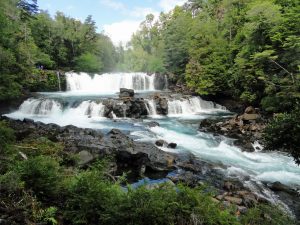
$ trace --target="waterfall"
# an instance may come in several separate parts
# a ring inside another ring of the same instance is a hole
[[[73,73],[66,73],[67,85],[67,90],[70,91],[92,92],[97,93],[113,93],[118,92],[121,88],[125,88],[132,89],[136,91],[155,91],[154,83],[155,75],[150,76],[144,73],[125,73],[105,74],[101,75],[95,74],[93,77],[86,73],[79,73],[81,74]]]
[[[192,97],[188,98],[174,99],[168,100],[168,115],[192,114],[204,112],[208,112],[214,110],[214,111],[219,110],[226,110],[226,108],[222,106],[209,101],[202,100],[200,97]]]
[[[95,117],[104,117],[105,106],[101,103],[97,103],[93,101],[83,101],[79,106],[72,108],[68,109],[66,113],[67,113],[70,115],[82,116]]]
[[[22,104],[19,109],[20,112],[24,114],[35,115],[48,115],[52,114],[59,113],[62,111],[62,105],[58,102],[54,100],[48,99],[29,99],[22,103]]]
[[[66,108],[63,112],[63,109],[62,104],[54,100],[50,99],[28,99],[21,106],[20,105],[19,112],[25,115],[29,115],[50,116],[55,115],[60,116],[63,114],[67,115],[71,117],[76,116],[99,117],[104,117],[105,106],[101,103],[97,103],[93,101],[84,101],[77,106],[75,107],[70,107]]]
[[[61,84],[60,75],[59,71],[56,72],[58,83],[58,90],[61,91]]]
[[[169,83],[167,75],[165,75],[165,88],[163,89],[168,90],[169,88]]]
[[[157,114],[156,108],[156,104],[154,99],[145,99],[146,103],[146,105],[145,103],[148,113],[148,115],[152,116],[156,116]]]

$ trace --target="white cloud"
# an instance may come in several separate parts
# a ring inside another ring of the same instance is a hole
[[[126,10],[126,6],[121,2],[110,0],[100,0],[100,3],[105,6],[106,6],[115,10]]]
[[[100,0],[100,3],[115,10],[120,10],[124,14],[134,19],[132,20],[126,20],[110,24],[107,24],[103,26],[105,34],[109,36],[112,40],[115,45],[119,45],[120,41],[124,45],[129,42],[131,38],[133,33],[137,31],[141,22],[145,19],[146,15],[153,14],[157,19],[160,13],[156,11],[153,8],[137,7],[130,9],[127,6],[120,2],[112,0]],[[159,5],[161,7],[162,11],[167,12],[173,9],[177,5],[181,6],[188,0],[160,0]]]
[[[111,38],[115,46],[119,45],[119,44],[121,41],[124,46],[127,42],[129,42],[133,33],[136,32],[140,24],[140,21],[127,20],[119,22],[118,22],[111,24],[104,25],[104,32]]]
[[[176,5],[181,6],[187,1],[185,0],[160,0],[159,5],[165,13],[166,12],[167,12],[173,9]]]
[[[149,14],[153,14],[156,18],[157,16],[158,18],[159,12],[156,11],[151,8],[136,7],[131,11],[130,10],[129,15],[133,17],[144,19],[145,19],[145,17]]]

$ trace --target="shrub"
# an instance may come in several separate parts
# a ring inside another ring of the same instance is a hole
[[[219,206],[212,201],[210,196],[199,189],[193,189],[182,186],[177,187],[166,184],[162,185],[158,188],[151,190],[145,186],[135,189],[129,187],[125,189],[116,184],[111,183],[104,179],[102,172],[96,169],[90,171],[82,172],[71,183],[68,196],[65,213],[65,217],[67,221],[73,224],[111,224],[118,225],[129,224],[150,225],[189,224],[239,224],[236,218],[228,211],[219,209]]]
[[[262,205],[258,205],[258,206],[249,210],[246,215],[242,216],[241,221],[242,224],[257,225],[292,225],[296,225],[295,221],[293,220],[286,214],[277,207],[276,206]]]
[[[5,122],[1,121],[0,122],[0,150],[7,148],[7,145],[13,143],[15,139],[14,132],[11,128],[9,128]]]
[[[59,163],[55,160],[47,156],[39,156],[34,158],[30,158],[30,159],[20,163],[19,167],[18,167],[21,178],[25,183],[25,188],[33,191],[36,195],[42,199],[46,199],[47,198],[52,199],[56,197],[58,192],[59,185],[61,177]]]

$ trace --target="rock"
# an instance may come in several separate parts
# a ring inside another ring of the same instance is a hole
[[[130,89],[122,88],[120,88],[120,92],[119,96],[120,98],[129,97],[134,97],[134,90]]]
[[[249,193],[250,194],[244,195],[242,196],[243,200],[243,204],[247,207],[251,207],[255,206],[258,202],[256,199],[256,198],[253,194]]]
[[[168,102],[166,98],[156,97],[155,100],[157,113],[160,115],[167,115],[168,113]]]
[[[162,147],[168,145],[168,143],[166,141],[162,140],[157,140],[155,143],[156,146]]]
[[[229,191],[233,191],[237,189],[236,185],[235,185],[229,181],[227,181],[223,184],[225,185],[223,186],[225,190]]]
[[[218,204],[220,201],[217,199],[212,197],[211,199],[214,203]]]
[[[193,187],[198,186],[199,180],[199,176],[193,173],[194,172],[186,171],[181,171],[181,172],[175,175],[176,176],[170,175],[168,175],[167,178],[169,178],[172,182],[177,183],[183,183],[189,186]]]
[[[146,105],[144,99],[138,98],[122,98],[121,100],[119,99],[110,99],[103,102],[103,104],[105,107],[104,112],[104,116],[113,119],[113,114],[114,114],[119,118],[127,117],[128,118],[136,118],[136,119],[144,117],[148,115],[148,113]]]
[[[177,144],[175,143],[169,143],[167,147],[173,149],[175,149],[177,146]]]
[[[270,185],[269,186],[271,190],[276,191],[290,192],[290,188],[287,186],[279,182],[275,182]]]
[[[260,118],[260,115],[258,114],[249,114],[245,113],[241,116],[242,120],[246,121],[255,120],[256,120]]]
[[[246,108],[245,111],[246,114],[256,114],[257,113],[255,109],[253,108],[255,107],[250,106]]]
[[[160,124],[158,122],[152,121],[148,123],[147,122],[147,126],[151,128],[158,126],[159,128]]]
[[[95,159],[93,155],[89,152],[84,150],[85,151],[82,151],[78,153],[79,159],[79,165],[85,165],[89,163]]]
[[[238,211],[242,214],[246,214],[248,210],[249,209],[243,206],[238,206]]]
[[[219,195],[215,197],[217,198],[216,199],[220,201],[223,200],[224,196],[225,195]]]
[[[241,198],[234,197],[230,196],[225,196],[224,199],[232,203],[237,205],[241,205],[243,201]]]

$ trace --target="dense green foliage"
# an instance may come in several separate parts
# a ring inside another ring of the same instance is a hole
[[[183,185],[176,186],[166,183],[154,189],[143,186],[134,189],[130,186],[122,186],[120,182],[124,182],[124,178],[116,182],[110,181],[107,175],[108,171],[105,161],[96,163],[88,169],[85,170],[76,166],[76,164],[69,164],[70,159],[75,157],[65,153],[61,144],[53,142],[45,138],[28,138],[16,143],[12,130],[1,121],[0,126],[0,146],[2,151],[5,145],[6,153],[1,152],[1,159],[7,162],[6,167],[1,167],[0,174],[0,212],[1,216],[5,215],[5,219],[10,224],[116,224],[144,225],[197,224],[254,224],[274,224],[279,225],[294,224],[292,220],[275,207],[261,206],[252,209],[246,214],[237,218],[235,214],[235,208],[224,209],[223,205],[214,202],[211,198],[211,194],[202,188],[190,188]]]
[[[276,117],[270,122],[265,130],[265,138],[266,144],[267,149],[275,150],[282,149],[286,151],[293,156],[297,164],[300,164],[300,141],[299,137],[300,131],[300,109],[297,109],[288,114],[287,113],[276,115]]]
[[[46,81],[51,83],[52,78],[45,79],[43,70],[77,70],[83,72],[96,72],[98,73],[110,71],[114,68],[117,58],[116,51],[110,39],[102,33],[97,33],[95,23],[90,15],[84,22],[66,16],[59,11],[53,20],[47,12],[38,11],[37,1],[13,0],[1,0],[0,5],[0,101],[14,99],[18,97],[22,94],[22,89],[27,88],[32,91],[40,90],[49,91],[53,91],[53,84],[45,84]],[[32,79],[35,74],[38,78],[41,74],[42,78]],[[36,71],[36,68],[41,68],[42,72]],[[51,86],[44,89],[43,86]],[[42,83],[39,83],[40,79]]]
[[[299,17],[300,3],[294,0],[214,0],[191,0],[181,7],[177,7],[172,11],[166,14],[162,13],[156,22],[150,14],[142,24],[140,29],[132,38],[130,49],[125,53],[124,60],[130,70],[144,70],[154,72],[167,71],[177,81],[185,82],[195,92],[202,95],[225,95],[239,99],[244,102],[260,105],[268,112],[277,112],[290,111],[293,105],[300,97],[299,89],[300,43],[300,21]]]

